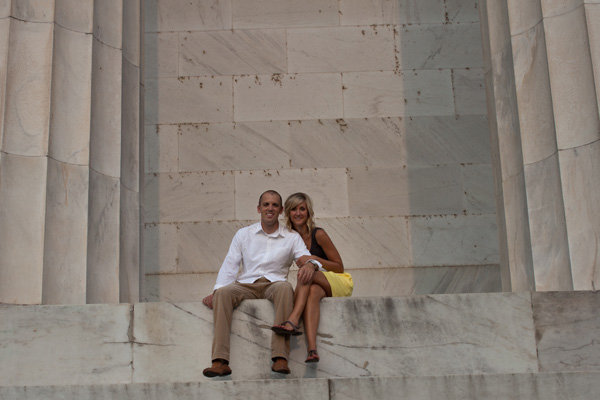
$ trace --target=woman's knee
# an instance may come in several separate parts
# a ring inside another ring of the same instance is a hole
[[[310,286],[309,293],[309,299],[318,301],[325,296],[325,292],[323,288],[318,284],[313,284]]]

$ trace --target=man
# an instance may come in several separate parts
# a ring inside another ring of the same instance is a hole
[[[233,310],[245,299],[267,298],[274,303],[275,323],[282,323],[291,312],[293,307],[293,290],[291,284],[286,281],[288,270],[293,260],[303,269],[309,255],[301,236],[280,225],[278,219],[283,210],[282,198],[276,191],[268,190],[260,196],[257,210],[260,214],[260,222],[240,229],[234,236],[227,255],[219,271],[213,293],[203,299],[203,303],[214,310],[214,331],[212,351],[212,366],[203,370],[203,374],[208,377],[231,375],[231,370],[229,366],[230,332]],[[290,373],[287,362],[289,354],[289,336],[282,336],[273,334],[271,343],[272,351],[272,371],[286,374]],[[307,268],[313,269],[310,263]]]

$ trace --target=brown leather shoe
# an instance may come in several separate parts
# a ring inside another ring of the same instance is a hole
[[[207,377],[211,377],[224,376],[230,375],[232,372],[231,368],[229,367],[227,363],[219,359],[213,361],[212,366],[203,370],[203,375]]]
[[[290,374],[290,369],[288,368],[288,364],[286,359],[281,357],[277,357],[279,358],[276,358],[272,366],[272,371],[279,373],[286,374]]]

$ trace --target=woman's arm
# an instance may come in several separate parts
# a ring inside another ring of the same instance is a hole
[[[323,249],[325,253],[328,258],[328,260],[315,256],[314,255],[309,258],[314,259],[320,262],[326,270],[338,273],[343,273],[344,271],[343,263],[340,255],[335,246],[328,235],[323,229],[316,230],[315,237],[317,242]]]

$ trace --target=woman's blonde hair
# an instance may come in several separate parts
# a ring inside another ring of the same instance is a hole
[[[294,228],[291,222],[290,215],[291,210],[295,208],[303,202],[305,201],[308,213],[307,224],[309,234],[311,234],[315,226],[313,218],[314,215],[312,202],[310,198],[307,194],[300,192],[289,195],[285,202],[284,210],[286,222],[286,226],[291,230]]]

